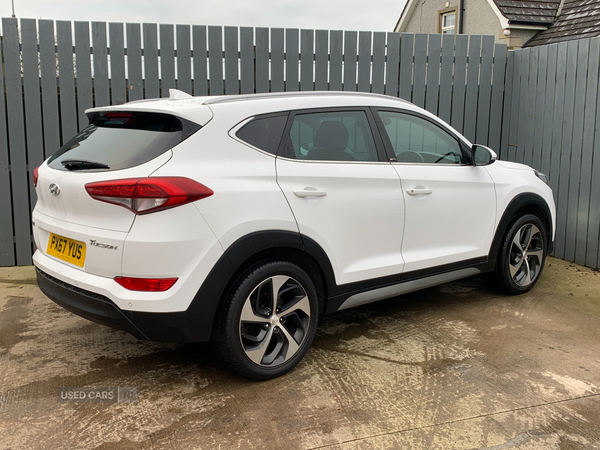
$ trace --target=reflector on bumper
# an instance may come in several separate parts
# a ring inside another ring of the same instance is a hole
[[[121,277],[115,277],[114,280],[122,286],[129,290],[137,291],[158,292],[162,292],[169,289],[177,282],[178,278],[143,278]]]

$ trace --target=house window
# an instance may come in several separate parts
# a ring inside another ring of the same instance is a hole
[[[455,14],[456,13],[452,12],[451,13],[447,13],[442,15],[441,19],[442,23],[441,30],[442,34],[455,34]]]
[[[456,34],[456,28],[458,8],[453,6],[452,8],[448,8],[438,11],[438,33],[447,34]]]

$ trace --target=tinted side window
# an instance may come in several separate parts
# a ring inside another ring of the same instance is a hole
[[[397,112],[379,111],[378,113],[383,123],[391,143],[398,162],[449,164],[466,164],[458,142],[454,137],[438,126],[420,117]]]
[[[244,125],[241,129],[237,131],[236,136],[240,139],[249,144],[262,150],[275,155],[282,136],[285,125],[287,119],[287,115],[257,118]]]
[[[374,140],[364,111],[341,111],[339,112],[323,112],[300,114],[295,115],[290,132],[289,141],[290,143],[283,156],[304,160],[353,161],[378,161]]]

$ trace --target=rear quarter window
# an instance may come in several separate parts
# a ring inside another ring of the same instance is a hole
[[[200,125],[168,114],[140,112],[125,112],[112,111],[88,113],[90,124],[61,147],[49,160],[50,167],[61,170],[86,170],[101,171],[125,169],[146,163],[174,147],[200,129]]]
[[[255,147],[271,154],[276,155],[279,144],[281,140],[287,119],[287,114],[281,115],[265,117],[257,117],[249,122],[236,132],[236,137],[241,140]]]

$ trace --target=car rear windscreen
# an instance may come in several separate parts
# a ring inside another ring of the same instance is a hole
[[[53,168],[61,170],[118,170],[136,166],[152,160],[175,146],[200,129],[200,125],[168,114],[141,112],[125,112],[112,111],[108,112],[93,112],[88,114],[90,124],[61,147],[49,160],[49,165]]]

